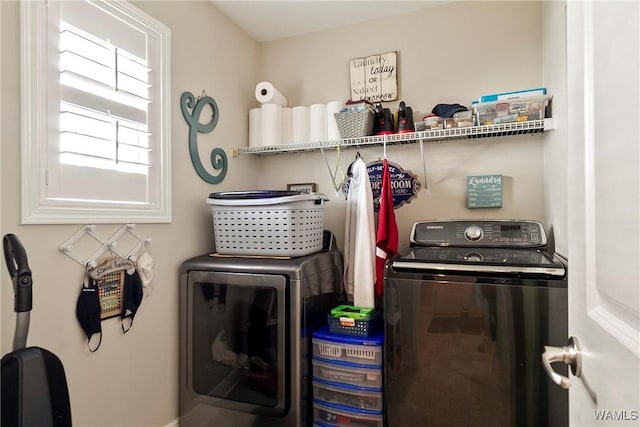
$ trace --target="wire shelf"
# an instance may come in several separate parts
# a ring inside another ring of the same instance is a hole
[[[556,128],[552,118],[536,120],[458,128],[440,129],[398,134],[371,136],[315,142],[255,147],[240,147],[233,149],[233,157],[244,154],[265,155],[314,151],[324,149],[356,147],[360,148],[368,146],[380,146],[386,144],[411,144],[419,141],[430,142],[442,142],[450,140],[473,139],[541,133]]]

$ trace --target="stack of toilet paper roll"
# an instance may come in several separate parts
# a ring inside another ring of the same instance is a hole
[[[340,136],[333,113],[339,112],[344,106],[343,101],[333,101],[326,104],[313,104],[309,106],[295,106],[290,109],[287,105],[287,100],[283,94],[269,82],[261,82],[256,85],[255,94],[256,98],[261,104],[260,108],[251,109],[249,113],[249,146],[254,147],[295,143],[319,142],[329,140],[339,140]]]

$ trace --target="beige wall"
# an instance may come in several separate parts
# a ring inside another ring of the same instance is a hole
[[[315,182],[331,199],[326,208],[326,227],[337,233],[341,244],[343,232],[344,198],[336,195],[320,153],[231,157],[231,147],[247,145],[247,110],[259,106],[252,93],[257,81],[270,80],[288,97],[290,105],[306,105],[347,98],[349,92],[348,61],[352,58],[390,51],[398,51],[400,98],[413,108],[417,118],[430,111],[436,103],[468,103],[483,93],[543,85],[543,41],[540,2],[457,2],[398,17],[257,45],[206,2],[135,2],[141,8],[172,28],[172,147],[173,223],[162,225],[139,224],[136,232],[152,239],[152,251],[156,264],[154,293],[144,300],[131,331],[123,336],[118,319],[103,321],[103,345],[97,353],[89,354],[74,313],[83,268],[57,250],[57,246],[77,230],[79,226],[20,226],[19,35],[19,6],[15,1],[2,1],[0,5],[2,99],[0,217],[1,233],[16,232],[27,248],[35,282],[34,304],[29,343],[50,349],[61,357],[67,371],[76,426],[163,426],[178,417],[178,269],[182,260],[212,248],[210,212],[204,203],[208,192],[252,188],[283,188],[290,182]],[[422,192],[413,202],[396,211],[400,226],[401,246],[405,246],[410,226],[415,220],[439,218],[554,218],[544,209],[544,136],[520,136],[469,142],[461,141],[425,145],[429,197]],[[229,172],[223,183],[214,187],[200,180],[191,166],[187,146],[187,128],[179,108],[179,96],[186,90],[197,95],[204,90],[215,99],[222,113],[217,127],[212,133],[198,136],[200,147],[224,147],[229,157]],[[465,177],[471,174],[503,174],[506,179],[503,209],[466,210]],[[14,321],[10,284],[4,265],[1,272],[2,354],[10,350]],[[424,179],[418,144],[388,148],[388,158]],[[361,149],[366,161],[382,157],[381,148]],[[351,149],[342,155],[341,165],[345,171],[355,152]],[[108,237],[119,225],[99,225],[97,230]],[[337,152],[329,152],[328,158],[335,163]],[[396,111],[398,102],[389,104]]]
[[[567,94],[566,59],[565,11],[566,3],[562,1],[543,3],[543,79],[545,84],[554,95],[554,114],[556,129],[552,132],[545,134],[544,141],[544,178],[545,222],[554,239],[555,250],[563,255],[568,257],[568,163]]]
[[[212,133],[199,135],[198,144],[207,148],[222,147],[229,151],[239,141],[246,141],[248,132],[244,122],[252,97],[258,58],[258,45],[225,18],[208,2],[139,2],[135,4],[171,28],[172,46],[171,70],[173,223],[160,225],[138,224],[136,233],[152,239],[151,248],[155,262],[154,293],[144,299],[131,330],[123,336],[118,318],[102,321],[103,334],[102,345],[96,353],[90,354],[75,316],[75,306],[81,283],[83,267],[57,250],[58,246],[75,232],[81,225],[20,225],[20,184],[19,3],[12,1],[1,1],[2,14],[2,122],[1,137],[2,233],[15,232],[26,247],[34,279],[34,300],[28,344],[45,347],[57,354],[64,363],[70,390],[74,424],[80,426],[164,426],[178,416],[178,268],[183,259],[211,250],[213,243],[211,232],[211,212],[205,202],[209,192],[254,185],[255,176],[247,172],[256,159],[248,158],[234,159],[223,183],[214,187],[200,179],[191,164],[187,142],[188,128],[181,114],[179,99],[185,90],[199,96],[203,90],[215,99],[221,111],[219,123]],[[4,260],[1,272],[2,354],[10,350],[14,324],[13,297]],[[97,232],[108,238],[120,225],[97,225]]]
[[[438,103],[460,103],[468,105],[482,94],[543,85],[542,65],[541,4],[537,2],[456,2],[448,5],[431,7],[405,15],[264,44],[260,52],[262,68],[258,72],[258,79],[272,81],[287,97],[291,106],[346,99],[349,94],[348,59],[391,51],[398,51],[399,98],[413,108],[415,117],[422,117]],[[495,139],[425,144],[425,158],[430,195],[421,192],[416,199],[396,211],[402,246],[406,246],[411,225],[417,220],[449,218],[521,218],[543,220],[543,136],[520,136]],[[327,228],[334,230],[342,243],[344,210],[344,196],[335,196],[329,173],[320,153],[265,156],[258,166],[264,177],[264,186],[282,188],[289,182],[317,182],[320,190],[333,198],[326,208]],[[466,175],[503,174],[505,178],[503,209],[466,209]],[[419,144],[387,149],[388,159],[415,173],[425,182]],[[359,150],[367,162],[384,156],[381,148]],[[342,166],[345,171],[356,152],[349,150],[342,153]],[[337,152],[328,153],[331,169],[335,168]],[[397,112],[397,102],[388,104]]]

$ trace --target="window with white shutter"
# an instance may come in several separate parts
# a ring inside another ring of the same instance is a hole
[[[23,112],[23,223],[142,222],[167,222],[171,221],[170,202],[169,121],[169,30],[165,26],[128,3],[98,0],[88,1],[37,1],[22,2]]]

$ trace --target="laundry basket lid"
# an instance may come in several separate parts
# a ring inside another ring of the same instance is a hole
[[[245,191],[234,191],[210,193],[206,203],[213,205],[242,205],[246,204],[257,205],[265,205],[304,201],[308,200],[321,201],[328,201],[329,199],[326,195],[319,193],[310,193],[294,191],[280,190],[249,190]]]
[[[256,199],[291,196],[299,195],[302,193],[297,191],[277,190],[250,190],[246,191],[238,191],[216,192],[209,194],[209,198],[218,199],[230,199],[237,200]]]

